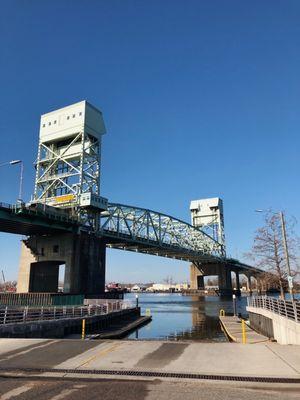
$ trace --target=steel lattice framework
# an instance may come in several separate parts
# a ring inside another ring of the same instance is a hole
[[[108,247],[157,255],[189,261],[206,261],[214,259],[224,258],[225,254],[223,246],[211,237],[197,228],[187,223],[167,215],[150,210],[121,204],[109,203],[107,210],[101,213],[100,228],[99,233],[107,239]]]
[[[73,195],[73,199],[77,200],[78,195],[84,193],[91,192],[98,195],[100,186],[99,177],[100,153],[100,140],[91,137],[83,131],[77,134],[66,146],[62,146],[40,142],[39,146],[36,173],[36,177],[34,199],[41,202],[45,201],[51,203],[57,196],[66,195]]]

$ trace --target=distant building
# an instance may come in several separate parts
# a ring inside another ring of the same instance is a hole
[[[153,285],[147,288],[147,291],[150,292],[179,292],[183,290],[188,289],[189,285],[186,283],[171,284],[159,283],[154,283]]]

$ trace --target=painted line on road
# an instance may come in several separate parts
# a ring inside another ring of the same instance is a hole
[[[57,400],[64,399],[64,398],[72,393],[77,392],[78,390],[78,388],[73,388],[71,389],[65,389],[61,391],[61,392],[50,399],[51,400]]]
[[[35,384],[33,383],[29,384],[27,384],[11,390],[8,392],[2,395],[1,394],[0,400],[8,400],[12,398],[13,397],[19,396],[21,394],[26,392],[31,389],[32,389]]]
[[[87,366],[91,362],[97,358],[103,356],[104,356],[109,353],[114,351],[116,349],[122,345],[122,343],[115,343],[115,344],[105,349],[100,351],[93,356],[92,356],[83,363],[79,365],[76,369],[81,367],[83,366]]]
[[[20,351],[21,352],[17,352],[11,355],[0,359],[0,362],[9,360],[10,359],[16,357],[20,355],[26,354],[30,352],[39,348],[47,347],[48,346],[53,344],[54,343],[58,342],[60,340],[51,340],[50,342],[44,343],[40,345],[38,345],[29,349]]]

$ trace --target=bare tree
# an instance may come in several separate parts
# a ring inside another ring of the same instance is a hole
[[[285,254],[284,250],[280,215],[269,210],[265,215],[264,225],[256,231],[253,245],[251,251],[248,255],[255,262],[256,266],[267,272],[260,277],[264,282],[266,286],[277,286],[280,291],[281,297],[284,298],[284,289],[286,288],[287,270]],[[291,266],[292,275],[296,276],[299,271],[297,264],[296,250],[298,241],[293,229],[296,222],[294,219],[290,219],[286,224],[287,241]]]

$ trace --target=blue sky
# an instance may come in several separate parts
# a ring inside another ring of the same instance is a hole
[[[297,218],[300,214],[299,185],[300,114],[299,109],[300,79],[300,2],[291,0],[214,1],[154,0],[149,1],[119,0],[102,1],[64,0],[1,1],[0,27],[0,162],[21,158],[25,165],[25,198],[29,199],[33,191],[34,175],[33,163],[36,157],[40,114],[85,99],[102,110],[108,132],[103,139],[101,195],[108,197],[110,201],[150,208],[189,221],[189,202],[193,199],[219,196],[224,200],[226,233],[228,252],[235,257],[240,256],[250,248],[255,230],[262,222],[262,215],[253,213],[256,208],[282,209]],[[171,274],[175,280],[185,280],[189,274],[188,263],[117,251],[108,251],[107,280],[124,281],[159,281]],[[0,266],[11,280],[17,276],[20,237],[0,233]],[[17,198],[19,167],[0,168],[0,201],[12,202]]]

